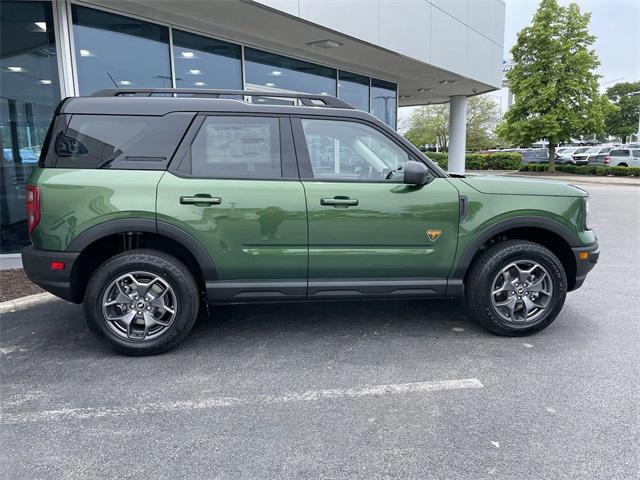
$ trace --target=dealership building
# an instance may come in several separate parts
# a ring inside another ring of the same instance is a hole
[[[398,107],[451,102],[450,170],[464,170],[466,97],[498,89],[501,85],[505,4],[503,0],[97,0],[91,2],[68,0],[0,0],[1,63],[0,68],[0,125],[3,154],[0,205],[2,254],[16,253],[27,243],[24,183],[35,166],[52,114],[61,97],[85,95],[107,88],[145,88],[162,87],[304,92],[337,96],[359,109],[368,111],[393,128],[397,128]]]

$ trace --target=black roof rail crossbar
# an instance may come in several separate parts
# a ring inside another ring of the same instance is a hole
[[[154,88],[126,89],[109,89],[101,90],[91,95],[93,97],[110,97],[125,96],[150,97],[156,94],[186,94],[201,98],[210,97],[218,98],[232,95],[258,97],[293,98],[298,99],[304,106],[329,107],[334,108],[355,109],[351,105],[333,96],[326,95],[288,92],[279,92],[236,90],[194,89],[182,88]]]

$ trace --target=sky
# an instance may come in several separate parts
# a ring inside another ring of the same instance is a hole
[[[627,82],[640,81],[640,0],[572,0],[584,11],[591,12],[590,32],[597,37],[594,47],[599,57],[601,64],[597,71],[601,75],[600,84],[602,90],[618,82]],[[539,4],[539,0],[505,0],[506,6],[504,46],[503,58],[507,61],[510,57],[509,51],[516,41],[518,32],[530,23]],[[507,109],[507,92],[503,90],[488,94],[500,105],[501,113]],[[411,113],[411,107],[399,109],[399,125],[403,124]],[[563,7],[572,2],[567,0],[558,0]]]

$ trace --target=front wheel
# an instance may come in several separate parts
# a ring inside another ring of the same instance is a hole
[[[493,333],[506,336],[523,336],[532,334],[542,330],[551,324],[561,310],[565,300],[567,289],[567,281],[565,272],[561,262],[550,250],[536,243],[520,240],[510,240],[493,245],[481,254],[473,264],[467,278],[465,288],[468,308],[475,319]]]
[[[140,249],[118,254],[100,266],[92,276],[87,286],[84,302],[85,317],[91,330],[111,345],[116,351],[129,355],[146,355],[159,353],[172,347],[186,336],[194,324],[198,314],[199,300],[197,284],[188,268],[174,257],[156,250]]]

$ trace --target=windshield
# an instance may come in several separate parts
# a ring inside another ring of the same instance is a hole
[[[574,154],[578,154],[585,153],[588,149],[589,151],[589,147],[580,147],[579,149],[578,147],[574,153]]]

